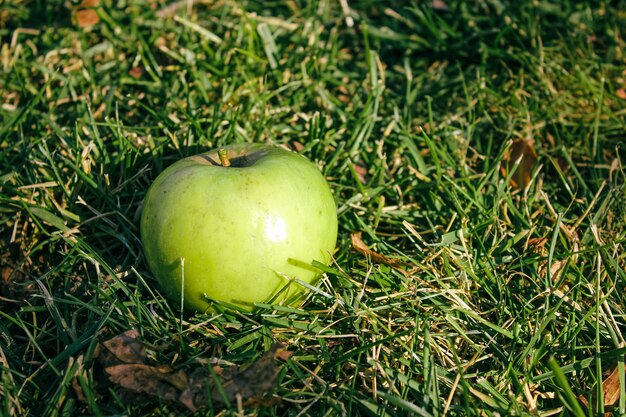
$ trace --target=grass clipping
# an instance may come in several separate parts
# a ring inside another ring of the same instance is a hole
[[[272,392],[276,385],[279,372],[279,359],[285,360],[292,354],[276,343],[255,362],[245,367],[231,366],[224,368],[220,366],[198,366],[194,369],[184,370],[176,370],[168,365],[158,364],[149,364],[145,345],[140,338],[137,330],[132,329],[99,344],[95,357],[110,382],[120,387],[125,397],[136,401],[136,396],[147,396],[182,405],[192,411],[208,406],[217,409],[227,408],[234,404],[246,407],[255,407],[263,404],[264,398]]]

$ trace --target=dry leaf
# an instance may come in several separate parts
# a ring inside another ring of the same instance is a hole
[[[104,367],[120,363],[145,363],[147,356],[145,345],[141,342],[139,332],[135,329],[131,329],[102,343],[99,345],[105,349],[99,348],[95,355]]]
[[[622,88],[619,88],[616,92],[617,97],[623,100],[626,100],[626,89]]]
[[[100,0],[83,0],[79,5],[73,8],[73,19],[75,24],[82,28],[93,26],[99,22],[99,17],[97,13],[94,9],[96,7],[100,4]]]
[[[300,142],[295,140],[289,143],[290,148],[296,152],[300,152],[304,149],[304,145]]]
[[[431,8],[438,11],[448,11],[449,9],[449,7],[447,3],[441,0],[434,0],[430,2],[430,4]]]
[[[174,372],[170,367],[164,366],[159,367],[142,364],[121,364],[108,367],[105,369],[110,381],[134,393],[144,393],[168,401],[177,401],[181,391],[187,387],[188,381],[186,374],[182,371]]]
[[[529,250],[538,254],[544,254],[546,253],[545,246],[548,242],[548,238],[544,237],[537,237],[533,238],[530,238],[527,243],[527,247]]]
[[[41,275],[40,271],[48,265],[47,261],[42,255],[36,256],[33,241],[35,235],[32,231],[32,221],[22,222],[21,227],[15,226],[15,236],[11,236],[11,241],[0,239],[0,296],[4,302],[19,304],[27,302],[32,294],[38,291],[33,277]]]
[[[79,6],[76,7],[80,8],[84,8],[95,7],[99,5],[101,0],[83,0]]]
[[[11,296],[13,291],[17,285],[16,283],[25,281],[25,275],[20,269],[9,266],[5,266],[0,269],[0,296],[5,297]]]
[[[504,155],[503,164],[501,168],[503,176],[508,176],[519,160],[519,164],[511,177],[510,183],[512,187],[519,188],[525,188],[530,182],[532,172],[536,165],[537,161],[537,155],[530,141],[523,139],[516,139]]]
[[[608,377],[604,380],[602,385],[603,389],[603,394],[604,398],[605,406],[614,406],[619,399],[620,393],[620,386],[619,371],[617,366]]]
[[[74,10],[74,19],[77,25],[82,28],[92,26],[99,22],[99,17],[95,10],[91,9],[83,9],[79,10]]]
[[[274,359],[279,359],[283,361],[284,361],[288,360],[292,355],[293,357],[293,352],[288,351],[285,347],[279,344],[275,344],[270,348],[270,352],[272,352],[274,356]]]
[[[198,366],[194,369],[184,370],[175,370],[167,365],[148,365],[145,345],[139,338],[139,333],[133,329],[112,338],[100,344],[94,356],[103,367],[109,381],[123,389],[122,397],[135,401],[137,396],[146,395],[183,405],[193,411],[210,404],[216,409],[223,408],[226,404],[241,401],[246,407],[261,406],[264,397],[274,389],[279,372],[278,359],[285,360],[292,355],[280,344],[273,345],[258,361],[241,368],[236,366],[208,368],[204,366]]]
[[[620,396],[620,391],[619,368],[616,366],[613,370],[604,380],[602,384],[605,412],[605,417],[610,417],[612,414],[612,409],[618,401]],[[591,407],[586,397],[582,395],[578,398],[586,408]]]
[[[560,278],[561,274],[566,263],[565,261],[556,261],[551,264],[550,270],[550,274],[551,280],[553,284],[556,284]]]
[[[129,70],[129,75],[132,77],[136,79],[138,79],[143,75],[144,71],[145,70],[141,67],[135,67]]]
[[[358,164],[353,164],[353,166],[359,180],[362,184],[366,184],[367,182],[367,177],[366,179],[367,173],[367,169],[365,166]]]
[[[359,232],[352,232],[351,235],[351,241],[353,249],[365,256],[368,257],[375,263],[383,264],[395,267],[404,265],[404,263],[396,259],[391,259],[383,255],[371,250],[363,241],[361,237],[363,233]]]
[[[239,368],[234,366],[213,371],[218,377],[220,387],[215,382],[210,369],[204,367],[196,369],[190,376],[190,382],[188,388],[181,394],[180,401],[188,408],[193,411],[209,403],[208,395],[211,395],[211,403],[218,408],[224,407],[228,403],[235,403],[240,396],[245,406],[251,406],[258,405],[260,399],[273,390],[276,384],[279,371],[277,359],[287,358],[292,354],[285,350],[281,344],[274,344],[259,360],[246,367]]]

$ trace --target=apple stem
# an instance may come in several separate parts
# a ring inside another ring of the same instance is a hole
[[[223,167],[230,167],[231,164],[228,155],[228,151],[224,149],[220,149],[219,151],[218,149],[218,155],[221,163]]]

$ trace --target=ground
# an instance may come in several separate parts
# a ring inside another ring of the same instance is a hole
[[[0,415],[193,415],[182,403],[144,394],[132,398],[104,376],[97,358],[103,342],[128,331],[138,332],[147,363],[177,371],[214,363],[253,366],[278,341],[289,353],[276,355],[277,379],[262,402],[211,404],[196,415],[321,416],[472,416],[625,415],[624,352],[626,281],[624,243],[626,220],[623,158],[626,139],[626,3],[622,1],[372,1],[96,0],[74,1],[12,0],[0,3],[0,270]],[[143,258],[138,226],[142,200],[150,183],[164,168],[183,157],[238,141],[272,143],[298,151],[317,164],[331,185],[338,206],[339,238],[333,261],[302,307],[262,305],[252,314],[229,311],[183,315],[161,295]]]

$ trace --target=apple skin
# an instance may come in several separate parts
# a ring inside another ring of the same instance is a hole
[[[149,267],[165,294],[173,301],[192,311],[211,311],[211,300],[225,301],[249,312],[257,302],[283,302],[291,305],[304,288],[296,283],[291,283],[288,290],[275,295],[295,278],[311,284],[321,273],[310,265],[313,260],[327,264],[331,258],[337,240],[337,215],[335,202],[327,182],[316,166],[301,155],[275,146],[260,144],[239,144],[222,148],[232,165],[222,167],[217,150],[179,160],[162,172],[148,189],[142,209],[140,231],[145,257]]]

